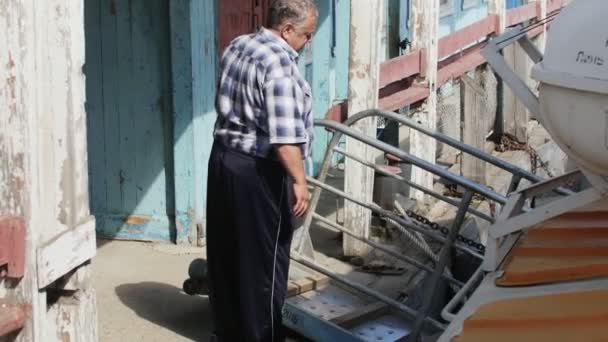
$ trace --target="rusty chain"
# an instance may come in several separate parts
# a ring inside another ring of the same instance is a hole
[[[549,167],[549,163],[542,160],[542,159],[538,154],[538,152],[527,143],[523,143],[519,141],[513,136],[509,134],[504,134],[501,138],[499,145],[495,148],[500,152],[520,150],[526,152],[530,157],[531,164],[532,168],[532,173],[536,174],[539,167],[544,170],[549,178],[553,178],[554,176]]]
[[[444,226],[439,225],[438,223],[434,222],[423,216],[418,214],[411,210],[407,211],[408,218],[409,217],[426,226],[433,230],[440,232],[446,238],[450,230],[450,229]],[[473,240],[467,238],[460,234],[458,234],[456,240],[464,244],[477,250],[482,254],[486,253],[485,252],[485,247],[484,245]]]

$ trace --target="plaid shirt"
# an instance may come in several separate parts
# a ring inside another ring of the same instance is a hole
[[[251,155],[268,158],[275,158],[273,144],[299,144],[304,158],[309,157],[313,134],[313,123],[311,89],[307,82],[300,74],[296,62],[298,53],[282,39],[263,27],[258,33],[238,37],[232,41],[223,53],[220,66],[221,70],[216,101],[217,118],[214,136],[226,145]]]

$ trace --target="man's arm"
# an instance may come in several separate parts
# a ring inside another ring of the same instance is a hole
[[[294,184],[293,188],[294,192],[295,202],[293,212],[295,216],[300,217],[306,213],[309,203],[309,194],[307,186],[306,177],[302,155],[299,145],[283,144],[280,145],[275,145],[275,149],[279,160],[285,168],[289,176],[293,178]]]

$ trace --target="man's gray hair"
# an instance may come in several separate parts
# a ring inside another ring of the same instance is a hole
[[[296,27],[304,22],[311,11],[317,15],[318,15],[318,11],[317,6],[314,0],[274,0],[271,4],[269,10],[267,22],[267,26],[270,28],[276,28],[285,23],[290,22]]]

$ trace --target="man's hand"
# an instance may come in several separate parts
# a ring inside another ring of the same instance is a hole
[[[294,182],[293,186],[294,194],[294,201],[295,203],[293,208],[293,212],[296,217],[301,217],[305,214],[308,209],[310,200],[310,196],[306,182],[305,184],[299,184]]]
[[[294,201],[293,214],[297,217],[302,217],[308,209],[309,205],[310,197],[307,186],[306,177],[304,170],[304,166],[299,145],[275,145],[277,155],[280,161],[285,168],[288,174],[293,179]]]

